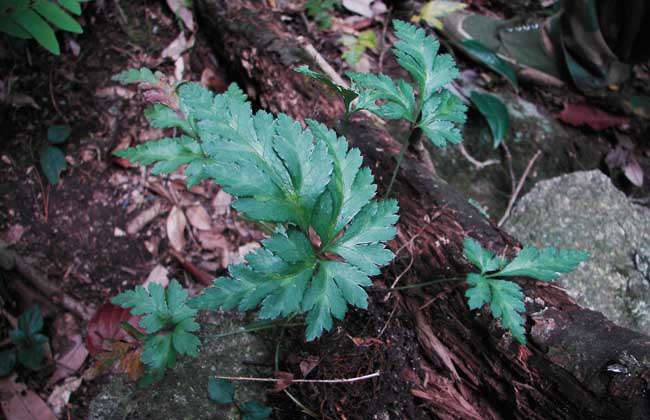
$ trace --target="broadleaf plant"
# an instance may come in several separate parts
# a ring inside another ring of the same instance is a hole
[[[152,72],[131,70],[116,77],[118,81],[139,83],[149,88],[173,92],[174,98],[161,99],[152,112],[163,117],[149,119],[160,127],[180,129],[184,134],[146,143],[137,147],[118,152],[118,156],[146,164],[153,163],[156,173],[169,173],[184,165],[189,185],[204,179],[211,179],[236,198],[233,207],[248,220],[273,225],[275,230],[262,244],[262,248],[246,256],[245,263],[229,266],[229,276],[216,279],[213,285],[188,303],[192,308],[205,310],[234,309],[245,311],[259,308],[258,317],[268,319],[305,315],[307,340],[313,340],[332,328],[334,319],[343,319],[349,305],[366,309],[368,297],[363,288],[371,284],[369,277],[379,273],[379,268],[392,261],[393,255],[385,246],[395,235],[398,209],[396,200],[375,201],[376,187],[370,169],[361,167],[362,159],[359,150],[349,148],[346,139],[316,121],[308,121],[306,129],[285,114],[274,116],[264,111],[254,112],[242,91],[235,84],[222,94],[215,95],[198,83],[181,83],[170,90],[161,85],[161,78],[151,79]],[[127,292],[133,300],[117,299],[116,304],[136,304],[135,292]],[[137,297],[144,299],[147,291],[138,290]]]
[[[478,269],[481,273],[468,273],[466,280],[469,286],[465,294],[470,309],[479,309],[487,303],[493,316],[499,319],[502,327],[510,332],[519,343],[526,344],[523,314],[525,312],[524,295],[522,289],[517,283],[503,279],[503,277],[525,276],[542,281],[553,281],[563,274],[571,271],[588,258],[588,253],[584,251],[567,249],[524,247],[511,262],[500,256],[496,256],[491,252],[483,247],[474,239],[466,237],[463,244],[465,258]]]
[[[18,317],[16,328],[10,331],[10,339],[15,348],[3,351],[0,355],[3,361],[0,365],[0,376],[4,376],[11,372],[16,362],[32,370],[39,370],[42,366],[43,359],[45,355],[45,347],[49,339],[42,334],[43,324],[43,318],[39,307],[35,305],[29,308]]]

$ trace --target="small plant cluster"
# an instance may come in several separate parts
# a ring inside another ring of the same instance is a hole
[[[305,316],[306,340],[314,340],[332,328],[334,319],[343,319],[349,305],[365,309],[369,299],[364,289],[394,255],[385,245],[395,237],[398,207],[396,200],[378,200],[371,170],[362,166],[360,150],[349,147],[346,139],[316,121],[308,120],[306,129],[283,113],[276,117],[261,110],[255,114],[242,91],[234,84],[224,93],[215,95],[197,83],[174,84],[145,68],[123,72],[113,79],[125,83],[138,83],[148,91],[144,94],[157,103],[144,112],[152,127],[180,129],[181,135],[150,142],[116,153],[129,161],[153,165],[152,173],[170,173],[184,165],[188,186],[210,178],[237,199],[233,206],[244,218],[261,224],[271,232],[259,250],[247,255],[245,263],[229,267],[229,276],[216,279],[212,285],[192,300],[176,281],[166,290],[155,284],[122,293],[113,299],[113,303],[132,310],[133,315],[144,315],[140,322],[145,334],[142,360],[157,378],[181,355],[195,355],[199,346],[195,316],[198,310],[258,310],[258,317],[264,320]],[[439,42],[414,25],[395,21],[397,41],[394,50],[398,63],[412,76],[413,83],[379,74],[348,73],[353,85],[349,89],[304,66],[295,70],[328,85],[344,99],[346,122],[351,113],[364,109],[386,119],[402,119],[410,122],[410,131],[398,158],[398,168],[407,146],[419,140],[419,129],[436,147],[462,141],[459,126],[465,121],[466,106],[444,86],[459,73],[450,55],[438,55]],[[467,274],[469,309],[477,309],[487,304],[495,318],[521,343],[525,343],[523,291],[517,284],[504,278],[523,275],[546,282],[574,269],[587,255],[581,251],[525,248],[511,261],[493,254],[469,237],[464,242],[464,256],[481,272]],[[210,382],[218,401],[232,386],[225,383]]]
[[[470,309],[479,309],[487,304],[495,318],[500,319],[501,326],[510,332],[513,337],[522,344],[526,343],[524,325],[524,319],[520,314],[525,312],[524,295],[520,286],[514,282],[502,279],[504,277],[528,277],[542,281],[552,281],[558,278],[561,274],[571,272],[580,263],[588,258],[588,253],[584,251],[548,247],[540,250],[533,247],[524,247],[513,260],[509,261],[501,256],[496,256],[484,248],[474,239],[467,237],[464,241],[464,257],[480,271],[480,273],[468,273],[466,280],[469,286],[465,294]]]
[[[116,80],[126,83],[136,82],[165,92],[163,103],[156,104],[144,113],[154,127],[181,128],[183,135],[149,142],[137,147],[118,152],[119,156],[145,164],[154,163],[153,173],[170,173],[183,165],[190,185],[205,179],[213,179],[238,200],[232,206],[249,220],[272,225],[273,232],[258,251],[247,255],[246,263],[229,267],[230,276],[216,279],[213,286],[185,304],[186,293],[181,293],[177,285],[166,293],[153,284],[148,291],[141,287],[116,296],[112,303],[133,309],[133,314],[147,314],[139,323],[152,338],[146,341],[142,361],[151,369],[157,372],[174,363],[176,354],[193,354],[199,342],[188,335],[196,328],[192,319],[196,310],[237,309],[245,312],[259,307],[258,318],[269,319],[305,315],[307,340],[313,340],[332,328],[334,319],[343,319],[349,305],[366,309],[368,296],[363,288],[372,284],[369,277],[379,274],[380,268],[392,260],[393,254],[385,246],[394,236],[398,210],[396,200],[374,200],[376,189],[370,169],[361,167],[362,159],[359,149],[351,149],[345,139],[321,124],[310,120],[306,129],[286,115],[273,116],[263,111],[253,112],[242,91],[233,84],[224,94],[215,95],[197,83],[183,83],[172,88],[147,69],[127,71],[116,76]]]
[[[6,376],[11,372],[17,363],[31,370],[38,370],[42,367],[42,363],[45,353],[45,347],[48,342],[48,338],[42,334],[43,320],[41,312],[38,306],[33,306],[28,309],[18,318],[16,328],[10,331],[10,338],[14,348],[0,352],[0,376]]]
[[[331,16],[335,7],[340,4],[340,0],[307,0],[304,7],[307,15],[317,24],[319,29],[329,29],[332,25],[331,20]]]
[[[81,16],[81,3],[90,0],[0,0],[0,31],[17,38],[24,39],[34,39],[44,48],[56,55],[60,55],[60,48],[53,27],[66,31],[80,34],[84,31],[79,24],[70,14]]]
[[[237,401],[235,397],[235,388],[232,382],[224,379],[210,378],[208,384],[208,395],[210,399],[220,405],[229,405],[233,404],[239,412],[242,420],[263,420],[269,418],[272,412],[272,409],[259,402],[254,400],[248,401],[242,403]]]

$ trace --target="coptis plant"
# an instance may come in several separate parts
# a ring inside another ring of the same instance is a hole
[[[157,103],[144,112],[152,127],[179,129],[183,134],[150,142],[116,153],[130,161],[154,165],[152,173],[170,173],[185,165],[188,186],[210,178],[238,200],[232,206],[246,219],[272,227],[272,232],[257,251],[247,255],[244,263],[229,267],[229,277],[220,277],[197,297],[187,300],[187,294],[175,280],[166,291],[157,285],[125,292],[114,298],[113,303],[132,309],[133,315],[145,315],[140,322],[146,333],[142,360],[156,378],[173,365],[177,354],[196,355],[200,342],[193,333],[199,328],[194,320],[197,310],[236,309],[243,312],[258,309],[258,317],[267,320],[305,315],[306,339],[313,340],[332,328],[334,319],[344,319],[348,305],[366,309],[368,297],[364,288],[394,256],[385,244],[395,237],[398,206],[395,200],[375,200],[376,187],[369,169],[363,167],[359,150],[348,146],[347,140],[316,121],[308,120],[306,129],[283,113],[276,117],[264,111],[254,112],[242,91],[234,84],[225,93],[215,95],[197,83],[170,83],[147,69],[123,71],[113,79],[125,83],[138,83],[147,90],[144,96]],[[413,26],[399,21],[394,23],[399,40],[395,45],[396,60],[411,74],[417,89],[401,79],[396,82],[384,75],[350,73],[353,84],[351,90],[337,85],[325,76],[301,66],[298,71],[328,84],[343,97],[347,114],[364,109],[388,119],[407,119],[411,124],[409,138],[404,142],[398,163],[419,129],[438,147],[462,140],[457,123],[465,122],[465,106],[444,87],[458,72],[449,55],[437,55],[438,41]],[[525,248],[511,262],[494,255],[469,238],[464,241],[464,256],[481,272],[467,274],[469,307],[475,310],[488,303],[494,317],[520,342],[524,344],[524,296],[518,285],[501,277],[527,276],[548,282],[571,270],[588,255],[580,251]]]
[[[274,233],[262,243],[262,248],[246,257],[246,263],[229,267],[230,277],[217,278],[211,287],[185,305],[185,294],[175,282],[172,290],[165,292],[153,284],[148,291],[141,287],[117,296],[113,302],[147,315],[141,322],[147,333],[156,335],[146,340],[142,361],[154,370],[173,364],[176,353],[193,354],[197,343],[188,333],[195,330],[192,308],[210,310],[235,308],[244,311],[260,308],[258,315],[262,320],[306,314],[306,338],[311,341],[332,328],[334,318],[343,319],[349,305],[367,308],[367,295],[363,287],[371,285],[370,276],[379,274],[379,268],[392,260],[393,254],[385,245],[395,236],[398,206],[395,200],[375,201],[376,187],[369,169],[361,167],[362,159],[358,149],[350,149],[345,139],[316,121],[308,121],[308,130],[284,114],[275,117],[263,111],[254,114],[242,91],[233,84],[224,94],[215,95],[197,83],[183,83],[173,88],[146,69],[122,72],[115,79],[126,83],[135,82],[165,92],[157,97],[163,101],[148,110],[145,114],[154,127],[178,127],[185,133],[181,136],[154,141],[117,153],[133,162],[154,163],[153,173],[169,173],[187,163],[185,171],[190,185],[207,178],[212,179],[238,200],[232,206],[249,220],[274,224]]]
[[[466,280],[470,287],[465,292],[470,309],[479,309],[487,303],[494,318],[500,318],[501,326],[509,331],[520,343],[525,344],[524,318],[520,314],[525,312],[524,296],[520,286],[514,282],[501,279],[501,277],[513,277],[517,276],[528,277],[543,281],[551,281],[557,279],[561,274],[570,272],[581,262],[588,258],[588,253],[584,251],[565,249],[560,250],[550,247],[539,250],[533,247],[524,247],[513,260],[509,262],[503,257],[494,255],[489,251],[485,249],[476,241],[468,237],[464,241],[464,255],[467,260],[480,270],[480,274],[474,273],[468,273]]]
[[[351,113],[362,110],[367,110],[384,119],[396,120],[403,119],[410,123],[409,133],[403,142],[396,168],[388,188],[389,193],[407,148],[420,141],[417,129],[421,130],[436,147],[444,147],[448,143],[459,143],[462,139],[458,125],[466,121],[466,107],[461,100],[444,87],[459,74],[452,57],[447,54],[438,54],[439,42],[431,35],[427,36],[424,30],[411,24],[394,20],[395,35],[398,39],[393,49],[397,62],[412,76],[413,85],[401,78],[396,81],[383,74],[373,74],[350,72],[346,73],[352,82],[351,88],[347,89],[337,85],[324,75],[313,71],[305,66],[298,67],[296,71],[324,82],[343,97],[347,118]]]

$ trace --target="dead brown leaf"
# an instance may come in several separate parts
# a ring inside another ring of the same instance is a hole
[[[0,405],[6,418],[12,420],[56,420],[56,416],[43,400],[35,393],[23,384],[15,382],[16,374],[6,378],[0,379]]]
[[[165,212],[165,207],[161,201],[157,200],[152,206],[144,210],[139,213],[132,219],[127,223],[126,230],[129,235],[133,235],[141,230],[152,221],[161,214]]]
[[[71,394],[78,389],[82,382],[82,378],[76,377],[68,377],[62,384],[55,387],[48,398],[47,402],[52,408],[54,412],[57,416],[61,416],[65,407],[69,401]]]
[[[186,243],[184,234],[187,223],[186,218],[182,210],[175,205],[170,212],[167,219],[166,226],[167,236],[172,247],[176,250],[180,252],[182,251]]]
[[[315,356],[310,356],[306,358],[301,361],[300,360],[299,367],[303,377],[305,377],[320,363],[321,359]]]
[[[275,378],[279,380],[274,384],[273,392],[279,392],[290,386],[293,381],[294,377],[293,373],[281,371],[276,371],[274,374]]]
[[[219,216],[227,213],[232,202],[232,196],[223,190],[219,190],[212,201],[212,205],[215,211],[215,215]]]
[[[197,234],[197,238],[200,243],[202,248],[208,250],[224,250],[228,249],[229,243],[226,237],[216,232],[212,231],[201,231]]]
[[[209,215],[203,206],[199,205],[195,205],[187,208],[186,213],[188,219],[191,225],[200,230],[211,230],[211,220]]]
[[[88,355],[88,351],[83,343],[83,339],[79,334],[73,337],[70,337],[74,344],[72,348],[56,359],[57,368],[46,384],[50,386],[56,383],[60,380],[73,374],[79,370],[85,361]]]
[[[147,288],[152,283],[156,283],[166,288],[169,283],[169,272],[165,267],[158,263],[150,273],[147,278],[143,284],[143,287]]]

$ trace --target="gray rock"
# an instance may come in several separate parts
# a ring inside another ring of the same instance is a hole
[[[590,259],[573,272],[560,278],[559,283],[582,305],[601,312],[614,322],[646,334],[650,334],[650,210],[632,204],[625,195],[614,187],[608,177],[598,171],[584,171],[562,176],[539,182],[519,201],[506,225],[506,229],[525,244],[584,249],[590,253]]]
[[[126,378],[118,376],[90,403],[88,420],[110,420],[163,418],[169,420],[229,419],[238,418],[234,407],[221,407],[209,399],[207,393],[208,378],[212,375],[239,376],[272,376],[272,369],[261,370],[244,362],[266,363],[271,359],[269,351],[259,336],[247,333],[235,334],[220,338],[213,337],[220,332],[235,331],[243,325],[240,319],[234,318],[220,319],[217,327],[211,326],[205,327],[201,332],[202,349],[197,358],[182,358],[175,368],[168,370],[162,381],[144,389],[139,389]],[[252,399],[264,402],[266,386],[261,383],[249,382],[237,382],[235,399],[241,403]]]

